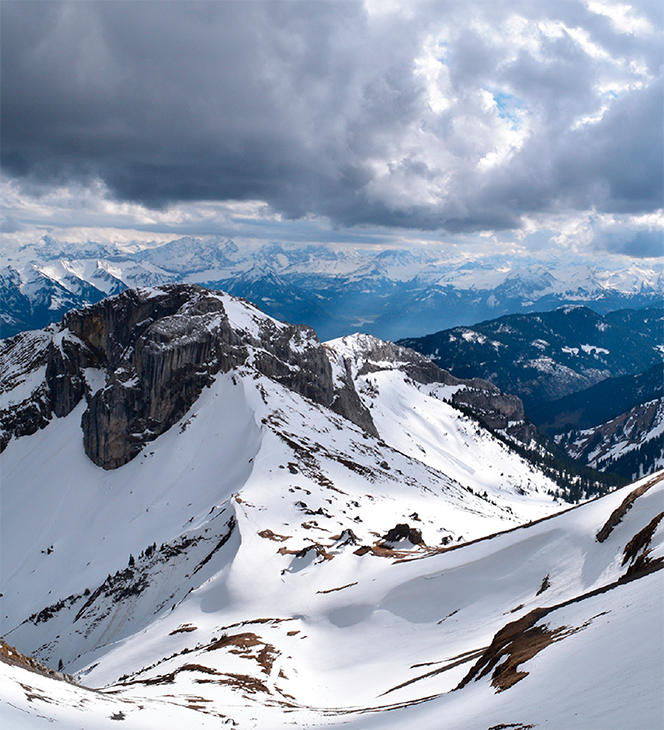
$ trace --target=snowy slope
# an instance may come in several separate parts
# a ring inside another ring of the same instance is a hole
[[[545,727],[611,730],[659,728],[664,717],[662,698],[662,614],[661,573],[651,572],[662,563],[662,475],[638,498],[602,543],[596,536],[634,486],[540,523],[419,559],[394,561],[340,549],[330,551],[332,558],[286,571],[278,580],[260,554],[221,571],[143,631],[113,645],[99,665],[82,678],[89,684],[105,661],[113,674],[123,667],[144,663],[144,668],[96,693],[9,667],[3,667],[3,717],[22,727],[111,727],[122,718],[133,728],[208,727],[274,728],[289,727],[401,728],[413,724],[421,728],[513,727]],[[641,572],[620,580],[641,559]],[[490,664],[497,655],[499,672]]]
[[[338,395],[356,391],[378,435],[266,374],[266,334],[293,333],[284,363],[306,380],[317,346],[304,329],[292,331],[234,297],[194,293],[177,314],[148,326],[164,338],[186,314],[196,326],[223,319],[247,349],[242,362],[215,374],[182,416],[119,468],[99,468],[87,457],[80,428],[85,411],[109,385],[128,368],[132,356],[116,346],[116,364],[86,369],[87,393],[67,415],[49,418],[33,434],[10,438],[2,455],[1,635],[9,645],[76,676],[93,691],[1,662],[2,719],[17,727],[77,727],[191,728],[370,727],[400,727],[413,722],[424,728],[486,726],[514,723],[573,727],[574,712],[584,719],[576,727],[624,728],[626,718],[639,717],[639,728],[658,727],[662,717],[659,590],[662,529],[654,519],[662,507],[662,483],[655,479],[601,544],[595,537],[629,489],[522,528],[521,524],[560,512],[552,481],[447,402],[461,382],[417,382],[405,351],[362,336],[329,343],[324,348]],[[504,625],[527,616],[543,649],[526,662],[527,677],[497,695],[487,676],[454,690],[480,661]],[[16,362],[3,395],[13,404],[44,387],[39,349],[75,347],[75,336],[54,328],[16,340],[28,376]],[[136,305],[151,306],[165,295],[158,290],[141,294]],[[612,586],[634,564],[632,580]],[[563,666],[575,666],[573,691]],[[610,586],[610,590],[570,604],[587,593]],[[177,337],[162,343],[169,352],[182,342]],[[634,695],[640,699],[633,707],[623,700]],[[530,614],[536,608],[551,608],[548,614]]]

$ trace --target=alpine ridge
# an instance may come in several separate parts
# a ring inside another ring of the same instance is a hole
[[[329,407],[374,436],[378,435],[370,414],[354,388],[348,357],[336,357],[332,346],[323,348],[311,327],[280,323],[237,299],[192,285],[167,285],[160,288],[129,290],[87,308],[66,313],[61,324],[47,331],[23,333],[1,343],[0,358],[5,376],[3,386],[9,406],[0,411],[0,448],[12,437],[30,433],[47,424],[51,414],[61,418],[69,414],[83,398],[88,402],[82,422],[85,452],[99,467],[115,468],[134,458],[145,444],[170,428],[184,414],[216,374],[250,362],[258,372],[321,405]],[[404,371],[417,382],[465,386],[451,396],[453,401],[476,411],[488,425],[519,436],[527,444],[531,437],[520,400],[479,379],[462,382],[417,353],[366,335],[361,343],[365,351],[362,374],[381,367],[371,361],[401,363]],[[232,327],[228,310],[238,315],[238,327]],[[23,390],[35,378],[31,392]],[[15,388],[18,380],[24,388]]]

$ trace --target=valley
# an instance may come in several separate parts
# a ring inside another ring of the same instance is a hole
[[[503,315],[550,311],[565,305],[585,305],[601,315],[620,309],[661,306],[664,295],[664,272],[658,259],[626,262],[621,258],[587,258],[486,255],[457,252],[447,247],[415,246],[401,249],[369,246],[236,242],[219,237],[182,237],[160,245],[77,243],[58,241],[47,235],[6,254],[4,268],[0,270],[0,324],[3,338],[24,330],[37,329],[59,320],[66,311],[133,287],[192,282],[248,299],[275,319],[312,326],[322,341],[361,331],[388,340],[423,336],[460,325],[468,326]]]

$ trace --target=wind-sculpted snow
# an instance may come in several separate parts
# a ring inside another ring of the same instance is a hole
[[[2,635],[8,645],[79,679],[76,686],[16,664],[0,663],[1,718],[16,728],[280,728],[470,728],[545,726],[601,730],[661,726],[661,592],[657,590],[663,558],[662,475],[562,513],[555,482],[451,402],[454,394],[481,387],[433,370],[421,356],[373,339],[351,338],[321,346],[308,330],[273,321],[239,300],[190,288],[172,313],[147,323],[126,311],[124,325],[137,335],[121,348],[120,326],[49,330],[33,359],[22,339],[27,373],[40,373],[52,347],[63,353],[62,373],[71,347],[87,354],[80,374],[84,395],[68,414],[50,418],[34,433],[11,437],[2,455],[1,582]],[[130,390],[161,377],[157,362],[178,362],[181,350],[206,341],[207,333],[228,327],[226,344],[243,355],[236,364],[205,371],[205,385],[172,425],[145,442],[134,458],[114,469],[99,468],[85,453],[80,422],[93,399],[113,382]],[[296,384],[314,372],[319,352],[328,364],[331,404],[322,403]],[[370,415],[374,433],[334,411],[335,399],[344,390]],[[139,297],[140,308],[160,307],[178,292],[157,289],[120,296]],[[629,505],[601,543],[595,537],[630,493]]]
[[[3,676],[3,716],[33,723],[17,727],[72,727],[92,720],[100,727],[113,727],[121,715],[133,727],[219,727],[223,721],[239,727],[438,728],[443,720],[447,727],[539,726],[548,722],[559,728],[659,728],[663,715],[660,567],[664,559],[662,520],[663,475],[548,519],[459,546],[432,549],[404,540],[401,547],[362,550],[374,533],[381,535],[398,497],[408,498],[408,490],[395,484],[387,498],[392,504],[380,520],[379,496],[363,502],[353,480],[324,483],[334,470],[320,448],[312,457],[291,446],[276,461],[292,456],[286,467],[261,476],[254,472],[237,495],[168,544],[153,543],[86,595],[61,600],[33,614],[6,639],[30,643],[58,635],[52,646],[35,649],[66,657],[64,671],[74,671],[85,686],[107,686],[100,694],[6,667]],[[328,494],[354,509],[364,519],[342,533],[315,529],[339,520],[339,509],[325,501]],[[276,458],[288,439],[268,427],[253,462],[258,470],[269,454]],[[625,500],[631,504],[601,543],[595,536]],[[179,437],[199,437],[192,430],[201,413]],[[312,480],[316,461],[320,469],[318,492]],[[292,399],[279,400],[282,419]],[[431,542],[427,519],[421,526],[426,542]],[[45,561],[58,560],[58,542]],[[87,543],[86,558],[102,552]],[[89,641],[91,651],[75,657]],[[304,416],[316,421],[314,410]],[[379,529],[367,531],[366,521]],[[306,467],[312,478],[302,479]]]

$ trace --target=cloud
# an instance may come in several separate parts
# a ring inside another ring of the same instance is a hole
[[[25,228],[24,224],[12,215],[2,215],[0,218],[0,229],[5,234],[11,234],[23,231]]]
[[[656,3],[638,3],[629,11],[610,4],[560,1],[394,4],[384,11],[358,2],[288,2],[48,3],[11,0],[2,4],[2,168],[31,193],[69,185],[101,185],[106,196],[156,210],[203,201],[262,201],[284,219],[321,216],[338,226],[386,226],[462,232],[519,228],[525,216],[583,210],[636,214],[662,207],[662,19]]]
[[[656,258],[664,256],[664,232],[662,228],[644,227],[639,227],[635,230],[633,225],[614,225],[598,231],[594,243],[595,247],[607,251],[612,254],[624,255],[635,258]]]

